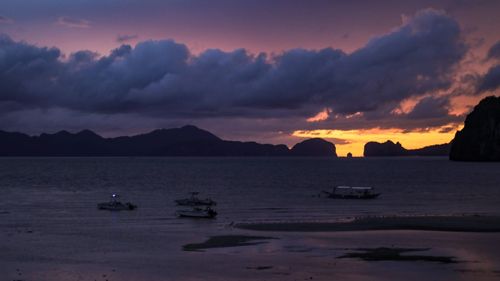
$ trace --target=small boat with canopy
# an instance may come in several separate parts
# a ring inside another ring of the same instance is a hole
[[[119,196],[118,194],[112,194],[110,202],[106,202],[97,204],[97,208],[100,210],[118,211],[127,210],[134,210],[138,207],[135,205],[129,202],[123,203],[118,200]]]

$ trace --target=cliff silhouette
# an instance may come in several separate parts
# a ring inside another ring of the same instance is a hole
[[[459,161],[500,161],[500,97],[491,96],[483,99],[475,106],[473,110],[466,118],[463,129],[457,132],[452,142],[451,148],[449,156],[450,160]]]

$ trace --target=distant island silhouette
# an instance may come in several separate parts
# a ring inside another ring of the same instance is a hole
[[[369,142],[365,144],[364,149],[364,157],[375,157],[398,156],[448,156],[450,149],[450,143],[444,144],[432,145],[417,149],[407,149],[402,146],[399,142],[395,143],[389,140],[383,143],[375,142]]]
[[[500,97],[490,96],[480,101],[475,107],[473,111],[467,116],[462,130],[457,132],[452,142],[450,153],[450,160],[461,161],[500,161]]]
[[[38,136],[31,136],[20,133],[0,131],[0,156],[314,156],[337,157],[335,145],[322,139],[309,139],[299,143],[290,149],[285,145],[262,144],[254,142],[228,141],[224,140],[209,132],[190,125],[179,128],[155,130],[149,133],[132,136],[126,136],[111,138],[104,138],[89,130],[85,130],[75,133],[64,131],[53,134],[42,134]]]

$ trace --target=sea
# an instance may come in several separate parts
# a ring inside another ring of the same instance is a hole
[[[131,218],[144,222],[161,218],[177,225],[180,221],[173,215],[178,208],[174,203],[175,199],[190,197],[188,192],[200,192],[199,197],[209,197],[216,201],[220,223],[278,221],[329,221],[341,218],[361,216],[406,215],[500,214],[500,163],[481,163],[453,162],[440,157],[401,158],[219,158],[0,158],[0,210],[21,221],[58,220],[72,222],[83,220],[96,220],[110,215],[96,210],[96,203],[108,201],[113,193],[119,194],[122,201],[129,201],[139,206],[138,211]],[[333,200],[321,196],[322,190],[329,191],[337,185],[360,186],[370,186],[382,194],[378,199],[359,202],[348,200]]]
[[[166,256],[174,257],[169,262],[191,259],[182,252],[183,244],[202,241],[212,235],[233,233],[231,226],[241,223],[280,222],[329,222],[369,216],[462,215],[500,215],[500,163],[453,162],[443,157],[381,158],[191,158],[187,157],[147,158],[136,157],[98,158],[19,158],[0,158],[0,274],[11,280],[24,270],[24,276],[31,276],[33,280],[105,280],[123,268],[135,268],[137,273],[150,266],[147,274],[132,280],[171,280],[163,274],[170,271],[161,266]],[[215,220],[178,219],[174,212],[184,208],[175,205],[174,200],[188,197],[190,192],[198,192],[201,198],[211,198],[217,202],[215,208],[219,214]],[[335,200],[322,196],[322,190],[330,191],[337,185],[370,186],[382,194],[373,200]],[[136,204],[139,208],[133,211],[111,212],[97,209],[96,204],[110,200],[111,194],[120,194],[120,200]],[[205,280],[199,272],[190,278],[182,278],[187,272],[172,269],[174,280]],[[243,275],[235,274],[230,280],[245,279]],[[212,280],[219,280],[223,275],[212,273]],[[265,277],[270,280],[282,280],[273,275]],[[209,259],[205,256],[197,264]]]

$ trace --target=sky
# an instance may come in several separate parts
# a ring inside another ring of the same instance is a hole
[[[500,2],[493,0],[390,1],[278,0],[72,0],[2,0],[0,4],[0,129],[34,134],[64,130],[75,131],[91,129],[105,136],[127,135],[192,124],[208,130],[226,139],[292,145],[306,138],[322,137],[335,143],[339,155],[353,154],[361,157],[366,141],[400,141],[407,149],[449,142],[475,104],[487,95],[500,95]]]

